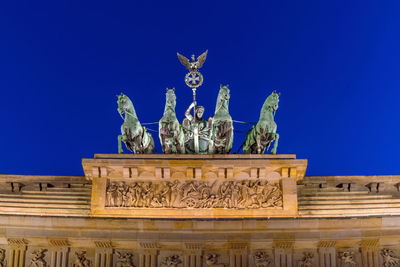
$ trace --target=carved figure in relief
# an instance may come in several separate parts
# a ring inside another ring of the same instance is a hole
[[[118,97],[118,111],[124,121],[121,127],[121,135],[118,136],[118,153],[123,153],[122,146],[121,142],[124,142],[128,150],[138,154],[148,154],[153,153],[154,149],[154,141],[150,133],[148,133],[145,127],[141,126],[140,122],[137,117],[134,107],[130,99],[122,93]],[[125,117],[122,115],[125,114]]]
[[[170,187],[170,191],[171,199],[169,202],[169,207],[176,207],[176,202],[178,195],[177,193],[179,189],[180,184],[178,180],[176,180],[171,183],[170,181],[169,183]]]
[[[106,192],[106,199],[110,206],[115,206],[116,204],[115,199],[116,201],[117,196],[116,195],[117,187],[115,183],[111,183],[109,184],[108,184]]]
[[[167,89],[166,98],[166,102],[163,116],[159,122],[159,136],[163,152],[166,154],[176,153],[181,154],[185,153],[185,146],[184,144],[185,140],[185,136],[182,127],[179,122],[176,116],[175,108],[176,104],[176,100],[175,89]]]
[[[186,181],[175,180],[173,181],[147,182],[136,181],[129,184],[123,182],[109,182],[106,188],[106,207],[113,207],[157,208],[214,208],[237,209],[252,209],[276,207],[282,207],[282,191],[279,184],[273,184],[263,180],[216,181],[213,182],[192,180]]]
[[[150,205],[153,199],[153,193],[154,193],[152,189],[152,182],[146,182],[148,183],[144,183],[142,188],[143,188],[142,194],[143,200],[143,206],[145,207],[149,207],[152,205]]]
[[[181,260],[179,255],[170,255],[172,256],[165,257],[161,263],[161,267],[176,267],[179,266],[177,265],[182,263],[182,260]]]
[[[86,258],[86,251],[82,251],[80,252],[76,251],[75,254],[75,258],[74,267],[91,267],[92,265],[90,260]]]
[[[0,249],[0,267],[6,267],[7,265],[7,261],[5,259],[6,257],[6,253],[5,249]]]
[[[176,198],[176,196],[172,193],[177,191],[177,187],[179,184],[180,183],[176,180],[173,182],[167,181],[162,183],[161,185],[160,192],[162,199],[161,197],[161,202],[163,207],[168,207],[173,206]]]
[[[126,191],[125,188],[125,184],[122,182],[120,182],[117,186],[117,192],[116,192],[117,194],[116,203],[118,207],[122,207],[124,203],[124,197],[123,197]]]
[[[247,206],[247,203],[249,199],[248,189],[249,187],[248,181],[241,181],[243,182],[238,184],[238,185],[240,188],[240,197],[238,205],[239,207],[243,207]]]
[[[256,125],[251,128],[247,133],[243,146],[243,153],[248,154],[262,154],[267,151],[272,142],[275,141],[272,149],[270,154],[276,154],[278,145],[279,136],[276,132],[277,126],[274,120],[275,113],[278,108],[279,98],[280,94],[278,94],[274,90],[271,95],[266,99],[262,107],[259,120]]]
[[[39,250],[34,250],[31,254],[32,256],[29,267],[30,266],[43,267],[47,267],[47,263],[44,258],[45,258],[45,251],[46,253],[47,249],[37,249]]]
[[[214,117],[211,118],[210,132],[209,153],[214,154],[226,154],[230,153],[232,147],[233,141],[233,122],[231,117],[229,113],[229,104],[230,94],[229,85],[224,86],[220,85],[220,90],[217,99],[216,107]]]
[[[314,254],[310,252],[303,252],[303,258],[299,261],[297,266],[300,267],[312,267],[313,265],[313,260]]]
[[[238,207],[238,203],[240,198],[240,188],[236,183],[232,183],[232,203],[233,207]]]
[[[219,256],[220,255],[212,253],[214,254],[207,254],[205,257],[205,264],[206,262],[207,266],[214,267],[225,267],[225,264],[221,263],[218,263],[218,260]]]
[[[339,259],[341,260],[342,264],[343,267],[352,267],[357,265],[355,261],[354,260],[354,252],[344,251],[346,252],[343,252],[339,253]]]
[[[155,195],[152,199],[150,205],[155,208],[159,208],[163,207],[163,201],[165,200],[158,195]]]
[[[381,253],[383,260],[383,267],[391,267],[400,266],[400,258],[396,256],[395,256],[393,251],[389,249],[383,249],[382,248]]]
[[[133,263],[133,254],[131,253],[122,253],[117,251],[116,253],[117,257],[116,263],[116,267],[135,267],[135,265]]]
[[[270,267],[272,263],[272,261],[269,255],[264,251],[256,251],[254,255],[254,262],[256,267]]]

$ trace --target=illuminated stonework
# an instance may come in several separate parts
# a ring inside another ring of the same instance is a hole
[[[180,180],[157,182],[147,182],[139,181],[128,183],[123,181],[117,182],[108,182],[106,193],[106,207],[157,208],[184,208],[207,209],[213,208],[236,209],[282,208],[282,191],[278,183],[273,184],[265,181],[259,180],[219,181],[196,181],[191,180],[187,181],[178,181]]]
[[[93,267],[149,267],[168,266],[185,267],[228,266],[249,267],[284,266],[288,267],[311,266],[331,267],[356,266],[400,266],[400,176],[393,175],[379,176],[305,176],[307,160],[296,159],[295,155],[111,155],[100,154],[91,159],[83,159],[84,176],[46,176],[0,175],[0,266]]]

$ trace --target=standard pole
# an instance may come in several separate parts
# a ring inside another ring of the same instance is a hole
[[[199,154],[199,132],[197,127],[199,127],[195,124],[196,120],[196,105],[194,105],[193,110],[194,110],[193,125],[193,138],[194,144],[195,154]],[[195,104],[196,98],[196,88],[192,88],[193,92],[193,101]]]
[[[196,101],[196,88],[192,88],[193,94],[193,103],[197,102]],[[194,123],[196,120],[196,106],[195,104],[193,108],[194,114]]]

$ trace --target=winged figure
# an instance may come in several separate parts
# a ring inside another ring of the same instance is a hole
[[[205,61],[207,56],[208,50],[207,50],[203,53],[198,57],[197,56],[197,60],[195,60],[195,55],[192,55],[191,60],[192,58],[192,62],[186,57],[178,53],[177,54],[178,57],[181,63],[190,71],[194,71],[200,68],[201,68]]]

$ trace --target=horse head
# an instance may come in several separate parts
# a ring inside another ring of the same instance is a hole
[[[278,94],[277,95],[276,90],[274,90],[268,97],[266,100],[264,105],[266,109],[272,110],[274,113],[278,108],[280,93]]]
[[[228,111],[228,110],[230,95],[229,85],[224,85],[226,86],[220,85],[220,87],[219,94],[218,94],[216,107],[215,114],[219,109],[224,108]]]
[[[175,90],[175,88],[169,89],[167,87],[166,96],[166,101],[165,108],[172,108],[174,111],[176,104],[176,96],[174,92]]]
[[[117,95],[118,99],[117,104],[118,102],[118,111],[121,116],[125,113],[126,113],[134,117],[137,117],[136,114],[135,110],[131,101],[127,96],[122,93],[120,94],[122,95]]]

